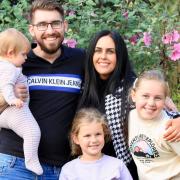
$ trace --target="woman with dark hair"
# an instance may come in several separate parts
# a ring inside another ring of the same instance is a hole
[[[127,49],[124,41],[122,37],[116,31],[103,30],[95,35],[90,44],[87,54],[87,60],[85,68],[85,77],[84,88],[81,100],[80,99],[79,107],[95,107],[105,114],[110,128],[112,137],[112,142],[107,143],[104,149],[104,153],[110,155],[118,157],[120,159],[122,159],[129,169],[134,179],[138,179],[137,176],[136,168],[133,162],[127,146],[126,137],[124,129],[125,125],[125,120],[128,115],[128,91],[134,81],[136,77],[135,73],[134,73],[129,61]]]
[[[103,152],[108,155],[114,156],[118,158],[123,160],[126,165],[131,173],[132,176],[135,180],[138,179],[136,168],[129,151],[127,143],[127,119],[129,112],[134,106],[128,102],[128,94],[129,90],[133,83],[136,78],[136,74],[134,72],[128,57],[128,53],[126,45],[123,39],[119,33],[115,31],[104,30],[97,33],[91,41],[89,47],[87,51],[87,56],[85,68],[85,72],[84,87],[81,99],[79,103],[79,108],[86,107],[94,107],[101,111],[102,113],[106,114],[106,118],[111,132],[112,141],[105,145]],[[179,121],[177,117],[176,123],[171,120],[171,128],[168,129],[168,136],[167,140],[179,140]],[[172,129],[176,129],[173,133]]]

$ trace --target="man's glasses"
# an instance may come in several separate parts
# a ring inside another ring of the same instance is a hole
[[[45,22],[41,22],[37,24],[33,24],[33,26],[36,26],[39,31],[46,31],[47,30],[49,25],[51,25],[51,28],[54,29],[61,29],[63,24],[63,21],[62,21],[56,20],[58,21],[53,21],[50,23]]]

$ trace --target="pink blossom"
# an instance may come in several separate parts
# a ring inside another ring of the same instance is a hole
[[[180,51],[180,43],[176,43],[178,44],[174,44],[173,48],[174,46],[174,50],[178,51],[179,53]]]
[[[132,45],[136,45],[138,39],[138,35],[134,34],[136,35],[131,36],[129,40]]]
[[[180,37],[180,35],[177,30],[174,30],[172,33],[172,41],[174,42],[178,42],[178,41]]]
[[[70,16],[74,16],[75,15],[75,11],[74,10],[70,10],[68,14]]]
[[[143,35],[144,35],[143,39],[145,46],[150,46],[152,41],[152,38],[150,33],[148,32],[144,32]]]
[[[74,39],[64,39],[63,44],[66,44],[68,47],[75,48],[77,44],[77,41]]]
[[[171,44],[172,40],[172,33],[166,33],[162,38],[163,43],[166,44]]]
[[[180,59],[180,43],[175,44],[173,46],[173,50],[170,56],[169,56],[171,60],[175,61],[179,59]]]
[[[126,19],[128,19],[128,11],[127,11],[123,13],[123,17]]]

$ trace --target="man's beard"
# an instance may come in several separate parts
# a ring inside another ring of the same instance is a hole
[[[47,47],[43,44],[45,43],[39,42],[38,41],[39,47],[40,45],[41,50],[48,54],[52,54],[56,53],[59,49],[61,45],[61,41],[58,45],[58,46],[55,47],[50,49],[50,48]]]
[[[41,49],[43,51],[48,54],[52,54],[56,53],[59,49],[64,39],[64,37],[59,34],[61,33],[55,33],[51,35],[42,35],[41,40],[42,38],[42,40],[46,38],[51,37],[59,38],[59,44],[58,42],[57,46],[49,48],[47,47],[43,41],[39,41],[37,39],[36,41]]]

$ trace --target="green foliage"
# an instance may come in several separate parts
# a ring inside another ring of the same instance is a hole
[[[29,6],[29,4],[27,0],[20,0],[16,3],[14,5],[11,1],[7,0],[2,0],[0,3],[0,31],[1,31],[8,28],[12,28],[12,27],[17,29],[23,32],[27,35],[28,35],[28,32],[27,27],[28,29],[27,23],[28,25],[27,17],[26,13]]]
[[[162,36],[166,33],[171,31],[174,29],[178,30],[180,14],[179,9],[175,0],[171,1],[158,1],[158,2],[154,0],[150,1],[136,0],[132,1],[120,0],[113,1],[109,0],[94,0],[96,1],[88,0],[71,0],[64,2],[64,7],[67,13],[67,19],[69,22],[69,30],[67,34],[67,37],[76,39],[79,47],[87,47],[90,37],[96,32],[102,29],[111,29],[119,31],[123,36],[126,42],[129,51],[129,55],[135,67],[137,74],[145,70],[154,68],[158,68],[163,69],[168,78],[174,101],[180,108],[178,97],[178,90],[177,86],[178,82],[178,74],[176,70],[177,62],[170,61],[170,58],[168,57],[169,47],[162,43]],[[144,45],[143,38],[143,32],[147,32],[151,33],[152,39],[152,44],[148,47]],[[130,40],[133,35],[139,36],[137,42],[133,45]],[[126,18],[122,15],[127,11],[128,13],[128,18]],[[74,11],[74,15],[68,15],[69,11]],[[174,77],[174,81],[171,81],[172,77]]]
[[[78,44],[76,45],[79,47],[87,48],[90,39],[94,33],[100,30],[105,29],[117,30],[124,37],[129,51],[129,55],[134,65],[137,74],[147,69],[158,68],[162,68],[166,74],[168,78],[172,92],[173,99],[177,104],[180,109],[179,95],[178,91],[179,85],[178,72],[177,68],[178,62],[170,61],[169,56],[168,58],[170,48],[162,43],[162,37],[165,33],[173,31],[174,29],[179,30],[180,24],[179,20],[180,16],[179,0],[163,0],[159,1],[153,0],[58,0],[62,4],[65,10],[66,18],[69,23],[69,29],[66,35],[67,38],[72,38],[76,40]],[[13,5],[7,0],[3,0],[0,4],[0,31],[9,27],[14,27],[22,31],[28,36],[27,25],[28,24],[26,12],[29,5],[27,0],[21,0],[17,1],[17,4]],[[143,39],[143,32],[147,32],[151,33],[152,39],[152,44],[149,46],[145,46]],[[132,43],[131,39],[133,36],[137,36],[136,42]],[[128,18],[125,14],[123,14],[128,12]]]

